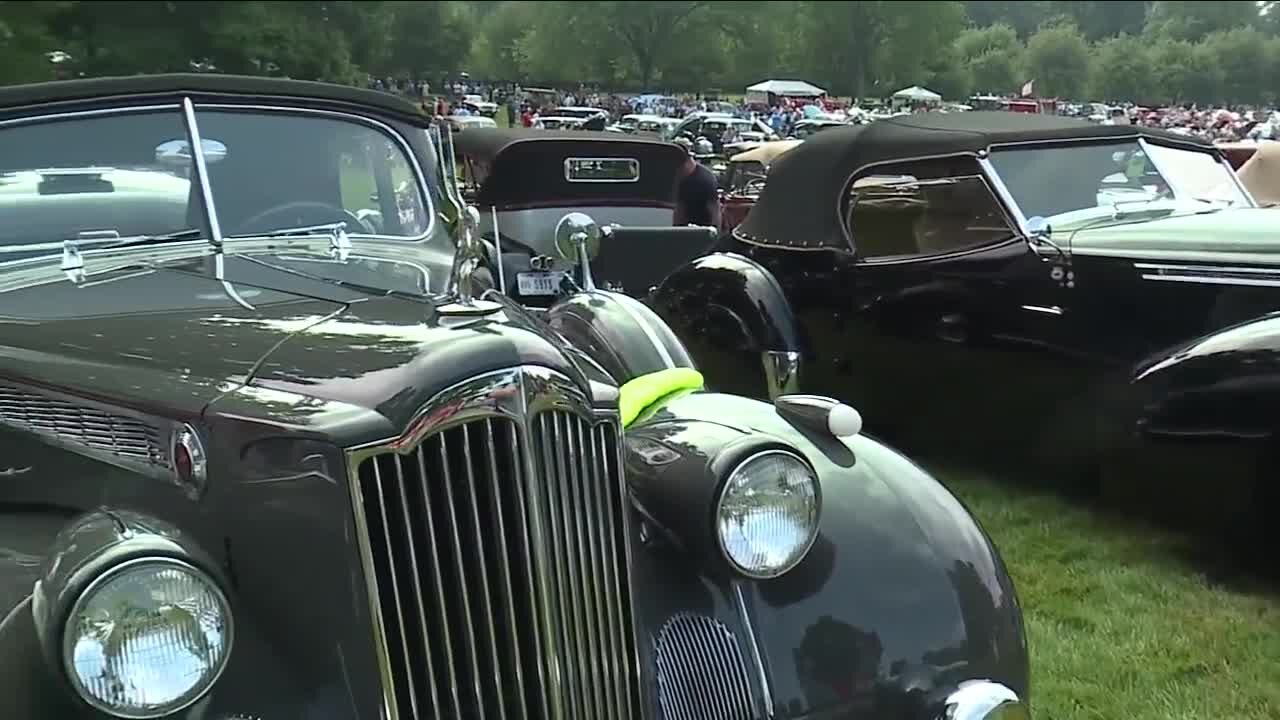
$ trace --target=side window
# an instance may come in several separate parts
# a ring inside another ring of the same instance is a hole
[[[426,220],[413,171],[401,150],[387,138],[371,132],[345,148],[338,156],[343,208],[361,220],[366,227],[350,231],[405,236],[416,236],[425,230]]]
[[[851,183],[844,216],[848,231],[860,260],[906,259],[951,253],[1002,241],[1014,235],[996,198],[972,161],[969,168],[953,159],[945,161],[929,161],[879,167]]]

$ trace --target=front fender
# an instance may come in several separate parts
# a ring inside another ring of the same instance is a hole
[[[699,258],[670,275],[648,298],[647,302],[686,342],[694,359],[720,390],[757,397],[768,397],[779,381],[763,363],[762,354],[767,352],[790,354],[796,362],[806,352],[800,324],[776,278],[761,264],[740,254],[723,252]],[[799,376],[794,376],[791,390],[798,388]]]
[[[764,402],[713,393],[694,393],[674,398],[627,430],[627,476],[656,526],[667,525],[645,488],[669,464],[700,467],[738,434],[789,444],[812,463],[822,482],[823,506],[819,537],[809,554],[794,570],[774,580],[754,581],[735,575],[652,527],[636,552],[638,616],[651,637],[640,644],[654,654],[670,653],[677,658],[655,657],[661,702],[678,702],[661,694],[684,686],[679,667],[706,667],[680,655],[678,645],[664,643],[664,633],[690,634],[698,626],[707,637],[733,638],[719,654],[714,682],[723,696],[752,703],[757,714],[770,710],[778,718],[831,718],[932,717],[937,695],[968,679],[988,679],[1004,684],[1026,700],[1029,681],[1028,657],[1020,610],[1009,577],[993,545],[962,505],[926,472],[891,449],[865,436],[841,440],[795,427]],[[690,470],[688,483],[707,482]]]
[[[567,340],[569,346],[582,351],[609,373],[619,385],[646,374],[672,368],[694,368],[694,362],[680,339],[668,324],[651,309],[633,298],[614,292],[596,290],[578,293],[556,304],[545,315],[549,326]]]
[[[1280,435],[1280,315],[1272,315],[1220,330],[1148,358],[1130,373],[1125,401],[1113,409],[1105,425],[1114,431],[1104,448],[1105,470],[1104,490],[1113,499],[1149,504],[1157,498],[1162,516],[1210,530],[1241,525],[1240,518],[1257,518],[1260,510],[1274,508],[1280,496],[1272,479],[1280,461],[1275,442]],[[1204,504],[1205,480],[1212,478],[1214,503]]]

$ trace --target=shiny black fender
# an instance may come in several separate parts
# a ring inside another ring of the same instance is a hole
[[[620,385],[638,376],[670,368],[691,368],[696,367],[684,344],[669,325],[651,309],[634,298],[615,292],[600,290],[577,293],[555,304],[544,316],[551,328],[567,341],[567,345],[583,352],[603,368]]]
[[[1002,684],[1027,701],[1030,667],[1022,619],[1010,578],[992,542],[959,501],[925,471],[890,448],[862,435],[839,439],[792,424],[766,402],[718,393],[689,393],[668,400],[643,415],[627,430],[624,456],[628,483],[642,523],[633,555],[635,601],[643,668],[654,668],[656,691],[668,717],[895,718],[930,720],[940,716],[939,699],[965,680],[983,679]],[[730,457],[757,446],[791,447],[815,468],[821,483],[822,509],[818,539],[800,565],[776,579],[755,580],[739,575],[712,550],[714,495]]]
[[[781,393],[798,391],[800,384],[800,362],[806,351],[802,329],[777,279],[761,264],[740,254],[721,252],[699,258],[673,273],[645,300],[687,343],[692,356],[716,389],[756,397],[771,397]]]
[[[1111,430],[1103,445],[1103,492],[1117,501],[1146,506],[1156,502],[1161,516],[1190,528],[1236,532],[1259,531],[1280,502],[1280,485],[1275,482],[1280,460],[1280,313],[1221,329],[1148,358],[1129,374],[1124,402],[1112,406],[1100,425]]]
[[[7,593],[4,618],[0,620],[0,697],[4,697],[5,716],[23,720],[63,719],[70,720],[97,720],[108,716],[91,708],[76,696],[61,665],[62,650],[58,643],[72,602],[101,572],[136,557],[177,559],[199,568],[226,589],[228,581],[220,567],[181,532],[151,517],[104,509],[74,516],[52,508],[24,508],[0,513],[0,552],[20,552],[13,567],[0,568],[0,587]],[[262,628],[254,627],[245,613],[236,613],[234,594],[231,599],[237,623],[232,659],[212,691],[192,705],[168,717],[193,719],[207,717],[227,688],[273,687],[284,697],[293,697],[289,679],[270,661],[273,653],[261,640]],[[291,706],[282,717],[299,717]]]

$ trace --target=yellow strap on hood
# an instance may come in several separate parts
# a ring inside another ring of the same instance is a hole
[[[701,390],[704,385],[703,376],[698,371],[688,368],[674,368],[654,372],[634,378],[620,387],[620,413],[623,427],[627,427],[645,410],[663,398],[683,390]]]

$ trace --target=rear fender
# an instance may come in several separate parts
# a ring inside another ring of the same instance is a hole
[[[801,360],[805,351],[801,326],[778,281],[765,267],[750,258],[734,253],[716,253],[696,260],[673,273],[648,297],[648,303],[688,344],[693,356],[713,384],[720,390],[761,398],[799,391]]]

